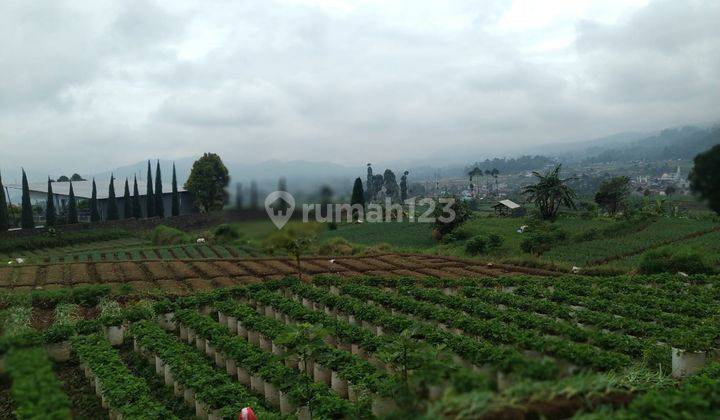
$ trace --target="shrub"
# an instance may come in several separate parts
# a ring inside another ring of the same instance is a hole
[[[488,247],[488,240],[484,237],[480,236],[476,236],[468,241],[466,245],[466,250],[469,254],[474,255],[483,254],[487,251]]]
[[[582,232],[575,236],[574,240],[578,242],[589,241],[599,239],[602,235],[601,231],[598,228],[594,227]]]
[[[222,224],[215,227],[212,232],[214,237],[217,242],[225,243],[234,241],[242,237],[244,235],[240,230],[239,226],[231,224]]]
[[[348,241],[344,238],[340,237],[335,237],[330,239],[329,239],[321,244],[318,249],[318,253],[321,255],[352,255],[358,251],[358,247],[354,245]]]
[[[150,238],[153,244],[158,245],[172,245],[186,243],[190,242],[190,236],[184,232],[180,230],[163,225],[156,226],[151,233]]]
[[[452,232],[463,223],[471,217],[471,211],[468,205],[465,201],[455,199],[450,208],[455,212],[455,217],[449,221],[443,221],[439,219],[442,217],[448,217],[448,214],[443,211],[445,206],[444,204],[439,204],[436,206],[432,216],[435,218],[433,236],[441,238],[445,235]]]
[[[445,244],[449,244],[457,241],[458,239],[455,234],[451,233],[448,233],[443,236],[439,239],[441,243]]]
[[[380,243],[368,247],[364,249],[362,253],[366,255],[380,254],[389,252],[393,250],[393,246],[391,244],[385,243]]]
[[[470,255],[474,255],[483,254],[490,250],[495,249],[501,246],[503,242],[503,238],[496,234],[491,234],[486,237],[484,236],[476,236],[469,240],[466,244],[466,250]]]
[[[454,230],[452,234],[455,240],[465,240],[470,238],[471,237],[471,233],[469,229],[465,226],[461,226]]]
[[[557,226],[545,223],[533,223],[525,232],[526,238],[521,242],[520,247],[524,252],[539,255],[550,250],[553,246],[563,242],[567,239],[568,233]]]
[[[504,241],[504,239],[500,236],[496,234],[490,234],[488,237],[488,246],[491,248],[497,248],[501,247]]]
[[[689,249],[682,249],[674,250],[671,248],[668,247],[649,251],[643,255],[639,268],[640,273],[647,274],[652,274],[668,272],[669,273],[683,272],[689,274],[712,273],[714,270],[711,264],[708,263],[702,254]]]
[[[131,236],[131,233],[123,230],[113,229],[92,229],[92,230],[69,232],[65,232],[53,230],[48,230],[45,234],[25,237],[9,238],[4,238],[0,243],[0,253],[14,253],[20,251],[26,251],[43,248],[62,247],[82,243],[111,240]]]

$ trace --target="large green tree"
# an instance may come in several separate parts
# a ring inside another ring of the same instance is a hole
[[[89,205],[90,205],[90,218],[91,222],[96,222],[100,221],[100,215],[98,210],[97,195],[97,191],[95,179],[93,177],[92,186],[92,190],[91,197]]]
[[[385,169],[383,176],[383,185],[385,188],[386,197],[390,197],[392,201],[397,201],[400,196],[399,191],[399,187],[394,172],[389,169]]]
[[[153,182],[152,178],[151,165],[148,159],[147,169],[146,190],[146,217],[151,218],[155,216],[155,202],[153,190]]]
[[[52,185],[52,181],[48,177],[47,186],[47,198],[45,212],[45,226],[50,227],[56,226],[57,222],[57,218],[55,206],[55,197],[53,191]]]
[[[225,190],[230,180],[229,174],[227,169],[218,155],[213,153],[205,153],[201,158],[194,162],[190,175],[185,185],[185,189],[193,195],[196,205],[204,211],[221,210],[227,199],[227,194]]]
[[[114,175],[111,174],[111,179],[110,179],[108,199],[107,208],[107,220],[119,220],[119,210],[117,204],[114,183]]]
[[[175,164],[173,162],[172,183],[172,192],[171,215],[174,216],[178,216],[180,213],[180,198],[178,188],[176,170]]]
[[[630,179],[626,176],[619,176],[607,180],[602,183],[595,195],[594,199],[596,203],[607,211],[610,215],[614,215],[625,207],[630,194]]]
[[[137,177],[135,175],[134,179],[133,188],[132,211],[132,216],[136,219],[142,218],[142,212],[140,199],[138,185],[137,181]]]
[[[21,227],[24,229],[30,229],[35,227],[35,225],[32,206],[30,198],[30,193],[29,186],[26,174],[23,168],[22,170],[22,197],[21,201],[22,205],[21,222]]]
[[[8,214],[7,200],[6,198],[4,186],[3,186],[1,174],[0,175],[0,234],[6,232],[10,226]]]
[[[567,185],[567,181],[571,178],[565,179],[560,178],[561,165],[557,165],[552,169],[543,174],[536,172],[532,172],[538,181],[536,184],[525,186],[522,190],[522,194],[527,196],[527,201],[534,203],[540,214],[540,217],[545,220],[554,220],[561,206],[565,206],[569,208],[575,209],[575,205],[574,201],[576,197],[575,191]]]
[[[128,219],[132,218],[132,201],[130,193],[129,184],[129,180],[126,178],[124,186],[123,207],[123,218]]]
[[[694,160],[694,166],[689,176],[690,184],[692,190],[700,195],[700,197],[707,201],[711,209],[720,215],[720,143],[705,152],[698,154]]]
[[[164,209],[163,194],[162,179],[160,165],[158,160],[156,165],[155,188],[155,216],[162,218],[164,217]]]
[[[77,203],[72,182],[70,182],[69,190],[68,217],[67,224],[77,224],[79,220],[78,221]]]

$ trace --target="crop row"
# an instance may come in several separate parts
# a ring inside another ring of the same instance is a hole
[[[15,348],[10,350],[5,357],[7,373],[12,383],[11,390],[15,413],[18,418],[37,419],[43,418],[57,420],[70,419],[70,403],[68,398],[62,390],[60,384],[53,371],[52,364],[44,350],[40,347],[32,347],[30,348]]]
[[[172,384],[178,393],[182,392],[183,397],[188,404],[194,406],[198,416],[216,419],[236,416],[245,407],[253,407],[260,418],[277,418],[278,414],[270,409],[244,386],[230,379],[225,372],[218,371],[195,347],[191,347],[175,338],[153,321],[140,321],[130,326],[129,333],[134,339],[134,349],[146,357],[149,363],[155,364],[157,374],[164,375],[166,383]]]
[[[13,400],[15,413],[18,418],[46,418],[55,420],[70,419],[70,404],[69,400],[62,390],[52,368],[52,364],[43,348],[34,343],[29,343],[29,347],[3,345],[0,352],[0,373],[7,373],[12,383],[10,391]],[[29,324],[32,312],[30,307],[24,306],[16,306],[5,310],[2,334],[4,343],[20,340],[31,331]]]
[[[58,263],[63,262],[85,262],[118,261],[157,260],[200,259],[234,258],[251,256],[249,252],[243,247],[218,245],[188,245],[176,246],[119,248],[91,250],[77,253],[73,253],[49,255],[42,258],[44,262]]]
[[[321,325],[330,334],[327,339],[328,345],[351,353],[371,362],[380,369],[396,372],[402,370],[402,364],[395,363],[391,360],[380,360],[381,355],[391,354],[394,350],[403,345],[403,339],[365,321],[355,319],[354,315],[346,315],[326,306],[311,303],[308,299],[293,295],[294,301],[283,294],[255,288],[248,295],[249,304],[255,307],[257,312],[272,317],[286,324],[305,323],[313,325]],[[421,346],[415,349],[419,358],[413,362],[418,365],[414,371],[419,375],[424,375],[431,379],[424,379],[428,386],[419,392],[425,394],[437,394],[448,382],[457,390],[470,387],[476,389],[486,386],[488,381],[487,375],[469,370],[464,366],[453,361],[451,355],[429,347]],[[370,383],[365,372],[359,376],[354,370],[340,369],[338,373],[351,383]],[[374,386],[378,389],[388,386]]]
[[[612,240],[600,239],[558,246],[544,254],[544,258],[566,261],[580,266],[604,262],[641,252],[660,243],[677,240],[687,236],[708,230],[717,227],[712,221],[661,218],[646,229],[629,235],[616,237]]]
[[[431,303],[476,317],[502,323],[507,330],[518,329],[537,331],[544,334],[556,335],[580,343],[587,343],[603,349],[624,353],[632,357],[639,357],[649,352],[669,355],[669,349],[665,346],[658,346],[655,341],[641,339],[608,331],[600,331],[580,326],[575,323],[551,318],[547,316],[505,306],[487,304],[485,300],[439,294],[434,291],[421,288],[404,286],[398,289],[397,293],[417,300]],[[380,298],[375,301],[383,302]]]
[[[348,296],[338,296],[325,290],[289,279],[286,284],[290,286],[289,291],[300,299],[307,299],[308,301],[347,316],[352,316],[358,321],[362,321],[364,326],[377,329],[383,333],[398,334],[411,329],[418,340],[423,340],[433,345],[443,345],[456,354],[461,362],[470,365],[474,365],[476,369],[485,370],[489,369],[531,378],[551,378],[557,376],[558,366],[547,358],[538,360],[524,355],[515,348],[498,346],[484,340],[452,332],[427,322],[399,314],[394,314],[388,310],[371,305],[365,300],[354,299]]]
[[[503,284],[519,284],[519,286],[484,287],[476,286],[474,280],[444,280],[440,282],[435,279],[389,279],[359,278],[346,281],[367,285],[380,285],[387,288],[402,288],[406,294],[421,296],[425,299],[450,305],[469,313],[479,312],[481,316],[489,316],[500,319],[506,318],[510,312],[526,327],[540,322],[539,328],[561,328],[556,321],[565,320],[576,324],[581,329],[570,326],[563,334],[581,341],[586,340],[588,332],[580,331],[592,326],[598,331],[608,330],[608,333],[599,333],[595,338],[603,342],[609,339],[615,342],[612,348],[622,348],[636,356],[638,351],[652,347],[652,342],[642,343],[629,337],[616,339],[611,336],[609,332],[638,337],[651,338],[656,341],[671,342],[686,333],[687,329],[674,328],[653,322],[616,316],[599,308],[592,310],[567,303],[534,297],[512,292],[524,287],[525,283],[515,282]],[[336,283],[336,279],[329,277],[315,280],[325,286]],[[445,294],[459,295],[470,299],[464,302],[461,297],[445,298]],[[443,288],[443,294],[437,294],[436,288]],[[559,330],[547,330],[551,333],[563,332]],[[663,350],[657,346],[655,355]]]
[[[687,339],[680,336],[694,335],[705,342],[718,335],[718,329],[710,322],[712,315],[718,312],[718,305],[711,301],[716,289],[702,286],[685,285],[686,296],[675,296],[679,314],[664,311],[650,306],[616,302],[627,289],[647,290],[650,296],[654,288],[638,284],[617,290],[618,299],[608,291],[614,288],[612,281],[573,277],[553,279],[552,283],[542,279],[528,279],[511,277],[494,279],[391,279],[359,278],[348,281],[368,285],[386,287],[411,286],[416,285],[431,288],[441,288],[448,293],[460,293],[467,297],[522,310],[530,310],[542,314],[592,325],[601,328],[621,331],[640,337],[651,337],[661,341],[670,342]],[[320,285],[336,284],[337,278],[323,277],[313,280]],[[663,293],[657,293],[660,309],[671,300]],[[697,318],[686,314],[691,308],[697,312]],[[661,276],[644,278],[661,281],[665,278]],[[697,302],[693,303],[694,296],[698,296]],[[624,278],[614,278],[618,282]],[[629,293],[640,293],[634,290]]]
[[[410,298],[389,293],[376,291],[377,289],[354,284],[344,284],[339,286],[341,294],[353,297],[360,302],[373,303],[433,322],[439,323],[458,332],[481,338],[497,344],[507,344],[519,349],[535,351],[583,366],[588,366],[594,369],[607,370],[630,364],[630,358],[614,351],[606,351],[585,343],[576,343],[563,338],[544,334],[520,327],[495,320],[483,320],[467,314],[462,311],[439,307]]]
[[[120,415],[124,418],[131,418],[172,419],[176,418],[166,407],[151,398],[149,387],[144,380],[133,375],[125,365],[116,349],[113,348],[104,336],[97,334],[73,337],[72,342],[73,349],[77,354],[82,368],[86,377],[102,402],[103,408],[108,408],[113,416]]]
[[[276,344],[273,352],[272,343],[277,337],[270,338],[263,335],[262,346],[258,334],[261,334],[258,320],[253,318],[254,312],[238,319],[234,334],[226,318],[220,320],[226,323],[220,323],[191,309],[177,311],[174,318],[180,325],[179,332],[180,338],[196,345],[199,351],[214,359],[217,367],[226,369],[227,373],[260,395],[264,395],[266,401],[284,414],[292,413],[300,406],[302,411],[309,410],[313,416],[319,416],[323,418],[352,416],[356,417],[360,411],[354,404],[344,398],[348,398],[348,385],[336,377],[333,382],[320,363],[332,356],[339,360],[343,355],[315,352],[307,357],[292,356],[285,348]],[[235,314],[239,313],[226,306],[225,312]],[[344,360],[348,365],[356,360]],[[331,392],[329,385],[335,384]]]

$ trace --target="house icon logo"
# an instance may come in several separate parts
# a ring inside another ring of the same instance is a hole
[[[265,200],[265,208],[269,217],[275,226],[280,230],[289,220],[293,213],[295,205],[295,199],[291,194],[285,191],[274,191],[267,196]]]

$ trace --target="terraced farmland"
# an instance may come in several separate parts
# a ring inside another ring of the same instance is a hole
[[[136,292],[149,293],[169,292],[175,294],[191,293],[219,287],[227,287],[297,274],[297,267],[294,261],[286,258],[224,259],[207,257],[203,259],[165,260],[157,259],[125,260],[13,266],[0,268],[0,290],[20,292],[41,289],[50,290],[59,288],[91,284],[102,284],[127,291],[127,286]],[[383,276],[391,275],[420,277],[433,276],[449,276],[453,277],[523,273],[554,274],[547,271],[501,265],[488,267],[476,261],[419,254],[386,254],[364,257],[345,257],[332,259],[317,257],[302,258],[301,271],[307,275],[330,274],[340,274],[344,276],[356,276],[361,274]]]
[[[437,412],[448,418],[556,418],[597,413],[604,418],[636,418],[659,415],[647,410],[682,410],[692,417],[708,417],[719,396],[711,391],[720,385],[720,369],[710,361],[720,329],[714,320],[720,310],[718,277],[641,276],[616,278],[503,276],[503,269],[481,267],[473,278],[457,275],[452,278],[318,275],[308,282],[285,278],[191,294],[166,301],[160,294],[151,300],[115,300],[111,288],[95,287],[72,295],[39,290],[31,301],[16,300],[0,310],[0,342],[6,402],[0,417],[7,418],[11,409],[25,414],[52,413],[52,418],[195,418],[236,418],[242,408],[250,405],[261,418],[372,418],[393,415],[408,419]],[[342,262],[343,274],[365,269],[426,270],[418,265],[474,270],[450,265],[458,261],[390,255],[362,261]],[[672,348],[690,349],[706,356],[706,369],[679,384],[668,372],[681,376],[692,372],[673,369]],[[281,272],[280,260],[259,260],[245,268],[265,266]],[[705,397],[703,405],[692,405],[690,394]],[[544,388],[543,400],[528,390]]]
[[[710,221],[686,219],[676,219],[662,218],[642,230],[622,236],[614,237],[611,241],[606,238],[557,246],[543,255],[543,259],[562,261],[581,266],[596,265],[640,254],[649,249],[676,242],[702,236],[719,230],[717,223]]]

